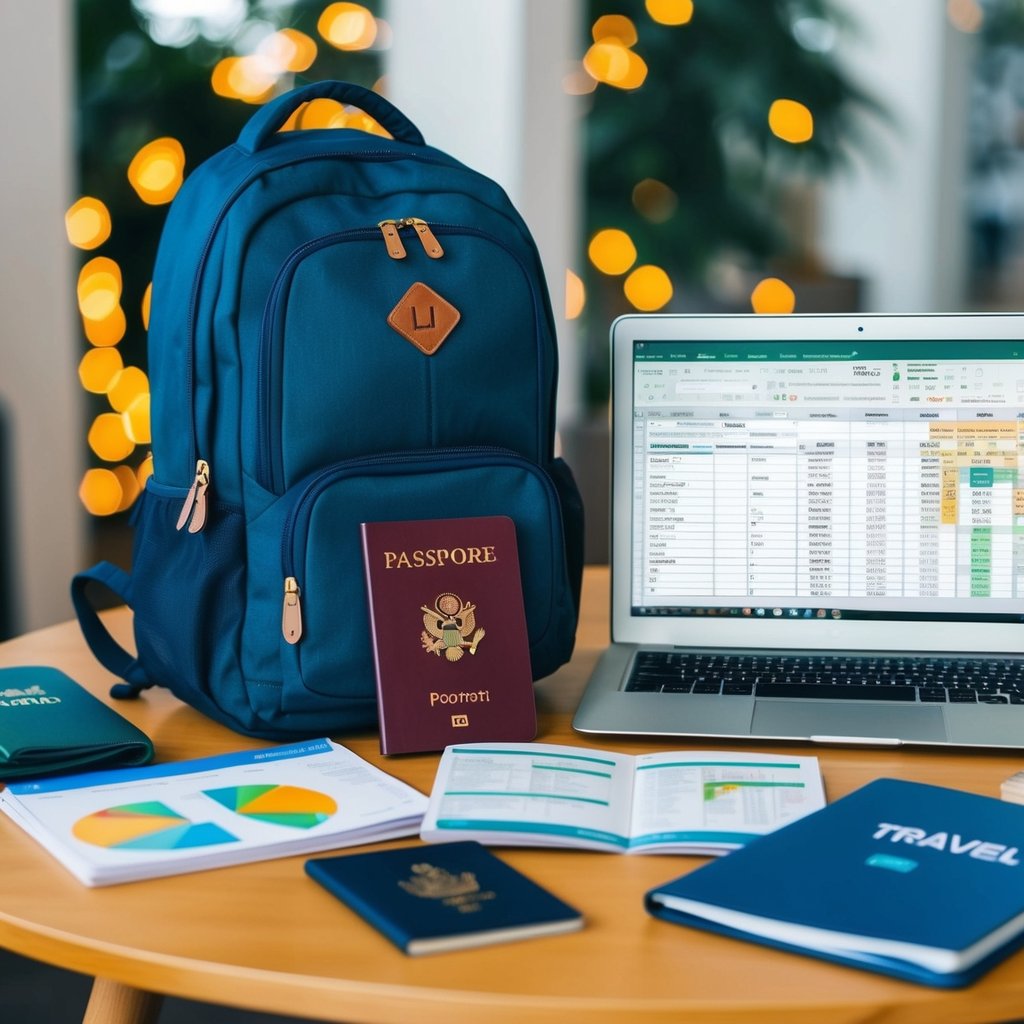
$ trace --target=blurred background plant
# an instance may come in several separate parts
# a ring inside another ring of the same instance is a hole
[[[692,0],[590,0],[591,43],[577,89],[592,96],[585,129],[586,161],[585,221],[588,239],[586,333],[591,342],[586,389],[592,406],[601,406],[607,394],[606,326],[615,316],[632,310],[793,312],[796,299],[791,283],[823,275],[803,223],[814,211],[800,209],[791,186],[799,181],[803,201],[813,194],[806,183],[835,171],[851,148],[862,144],[857,127],[864,112],[881,113],[880,107],[842,72],[833,53],[840,33],[857,31],[849,17],[828,0],[717,0],[695,6]],[[769,279],[755,296],[754,289],[764,277]]]

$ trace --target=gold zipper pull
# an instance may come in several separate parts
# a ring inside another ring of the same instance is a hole
[[[186,498],[177,522],[176,529],[180,531],[188,521],[188,532],[193,534],[199,532],[204,528],[207,517],[207,493],[210,482],[210,466],[205,460],[199,459],[196,464],[195,477]]]
[[[406,223],[414,228],[420,240],[426,254],[432,259],[439,259],[445,254],[443,249],[426,221],[420,218],[406,218]]]
[[[282,632],[285,640],[290,644],[296,644],[301,638],[303,629],[300,599],[300,589],[294,577],[287,577],[284,582],[284,599],[282,615]]]
[[[398,229],[403,222],[391,219],[381,221],[378,225],[384,238],[388,254],[391,258],[397,260],[404,259],[407,253],[399,234]]]

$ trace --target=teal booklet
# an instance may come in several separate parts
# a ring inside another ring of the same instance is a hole
[[[582,914],[472,840],[451,843],[309,860],[305,863],[307,873],[409,955],[435,953],[572,931],[583,927]]]
[[[935,986],[954,987],[969,983],[1024,943],[1024,807],[952,789],[883,778],[735,852],[649,892],[645,902],[650,913],[667,920]]]
[[[0,669],[0,780],[120,765],[144,765],[153,758],[153,745],[145,734],[61,671],[43,665]]]

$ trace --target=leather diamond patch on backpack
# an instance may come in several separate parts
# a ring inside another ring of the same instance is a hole
[[[460,311],[432,289],[421,282],[415,282],[389,314],[387,321],[391,327],[425,354],[432,355],[440,348],[461,319]]]

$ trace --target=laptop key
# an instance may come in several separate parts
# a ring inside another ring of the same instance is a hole
[[[696,694],[717,694],[721,692],[721,684],[717,682],[712,682],[699,682],[694,684],[692,692]]]
[[[919,698],[922,702],[946,702],[947,698],[945,688],[941,687],[922,687],[918,690]]]
[[[814,699],[841,699],[903,701],[912,702],[916,701],[916,688],[907,686],[874,687],[842,684],[828,685],[792,683],[760,683],[755,690],[755,695],[759,697],[772,697]]]
[[[751,695],[753,692],[753,683],[740,683],[732,682],[723,684],[722,693],[726,695]]]

